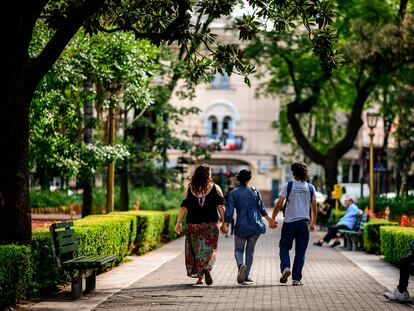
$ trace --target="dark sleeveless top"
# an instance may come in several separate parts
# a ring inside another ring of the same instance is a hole
[[[187,208],[187,214],[186,223],[192,224],[211,223],[218,222],[219,218],[219,214],[217,210],[217,206],[225,204],[223,196],[219,195],[217,191],[216,185],[213,185],[211,190],[206,195],[202,197],[194,195],[190,189],[188,189],[187,196],[182,202],[180,206]]]

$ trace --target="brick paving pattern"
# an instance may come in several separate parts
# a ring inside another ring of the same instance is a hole
[[[191,279],[186,276],[183,253],[158,269],[107,300],[95,309],[100,311],[119,310],[200,310],[204,311],[215,310],[339,310],[373,310],[377,311],[386,310],[412,310],[412,303],[398,303],[388,302],[383,296],[385,288],[336,250],[328,247],[321,248],[311,245],[317,238],[318,233],[312,233],[303,275],[304,286],[291,286],[291,277],[286,285],[279,283],[280,274],[279,270],[278,245],[280,229],[269,231],[261,236],[256,247],[255,261],[253,265],[252,274],[255,285],[243,286],[236,283],[236,266],[233,254],[233,238],[220,237],[218,259],[212,272],[214,282],[212,286],[194,286],[195,279]]]

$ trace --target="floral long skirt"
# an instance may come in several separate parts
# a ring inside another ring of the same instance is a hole
[[[211,271],[216,260],[219,232],[218,223],[203,223],[201,224],[187,224],[187,229],[185,241],[185,262],[188,276],[193,277],[198,277],[203,274],[203,270],[207,268]]]

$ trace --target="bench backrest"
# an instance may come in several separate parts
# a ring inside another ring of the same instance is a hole
[[[358,215],[356,222],[354,226],[353,231],[362,232],[363,232],[364,228],[364,224],[369,220],[369,218],[368,214],[365,213],[361,215]]]
[[[66,260],[73,259],[75,251],[77,246],[74,234],[73,225],[73,221],[66,222],[55,223],[50,226],[51,239],[52,243],[52,249],[53,255],[56,260],[59,267],[61,266],[61,262]]]

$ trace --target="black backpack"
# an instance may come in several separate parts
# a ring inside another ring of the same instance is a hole
[[[286,209],[289,199],[290,194],[293,186],[293,181],[289,181],[287,187],[287,194],[286,199],[282,208],[283,215],[285,218],[285,213]],[[311,202],[314,195],[315,195],[310,183],[308,183],[308,187],[310,192]]]

